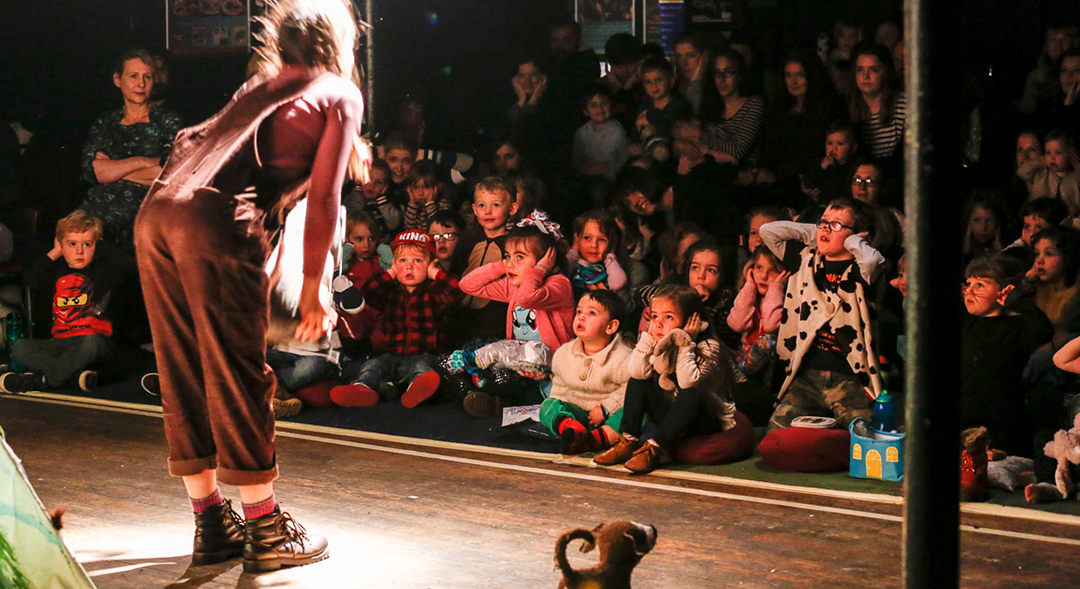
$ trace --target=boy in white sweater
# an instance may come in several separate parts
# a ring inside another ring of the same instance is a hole
[[[619,320],[623,313],[623,303],[616,293],[605,290],[587,291],[578,303],[572,327],[576,338],[558,348],[552,359],[552,386],[550,396],[540,407],[540,421],[560,438],[562,454],[573,454],[607,448],[617,439],[626,384],[629,378],[628,365],[633,347],[618,334]]]

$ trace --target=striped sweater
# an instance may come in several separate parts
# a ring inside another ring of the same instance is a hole
[[[766,110],[764,100],[759,96],[751,96],[743,105],[730,119],[717,121],[706,124],[701,134],[701,142],[712,151],[726,153],[735,157],[741,164],[745,163],[756,143],[763,125]]]
[[[870,153],[874,158],[881,159],[888,158],[894,155],[903,142],[906,123],[906,99],[904,93],[899,93],[896,97],[892,118],[888,123],[882,121],[880,112],[873,114],[859,126],[861,143]]]

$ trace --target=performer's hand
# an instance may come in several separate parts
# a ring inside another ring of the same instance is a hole
[[[295,339],[303,341],[317,341],[332,329],[332,319],[328,309],[320,299],[319,294],[321,279],[317,277],[309,277],[305,276],[301,292],[298,308],[300,319],[294,335]]]

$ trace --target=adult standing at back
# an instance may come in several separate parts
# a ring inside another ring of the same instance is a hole
[[[358,32],[351,5],[344,0],[282,0],[267,6],[258,72],[217,115],[177,136],[176,150],[142,207],[136,225],[138,261],[157,354],[171,475],[182,477],[196,517],[193,564],[210,564],[243,554],[245,572],[262,572],[319,561],[328,556],[326,539],[309,534],[277,505],[273,483],[278,475],[271,401],[276,377],[265,362],[270,282],[265,272],[269,236],[264,220],[278,222],[298,199],[307,198],[302,245],[303,279],[296,310],[300,320],[293,337],[302,341],[319,341],[332,327],[322,280],[337,220],[341,190],[349,166],[359,166],[363,105],[354,60]],[[218,481],[238,486],[245,518],[237,516],[218,491]]]
[[[904,93],[899,89],[891,52],[885,47],[875,43],[862,43],[854,49],[852,59],[856,92],[852,94],[849,104],[851,118],[858,128],[860,144],[864,151],[876,159],[884,162],[892,177],[901,177],[900,170],[903,151],[903,142],[906,123],[906,99]]]
[[[124,52],[114,65],[113,82],[120,90],[123,100],[122,108],[105,112],[94,121],[83,149],[81,161],[84,179],[93,184],[80,208],[105,222],[105,239],[133,252],[133,226],[135,217],[151,183],[159,174],[172,149],[173,141],[181,126],[180,118],[173,112],[151,104],[150,96],[154,85],[154,57],[143,49],[133,49]]]

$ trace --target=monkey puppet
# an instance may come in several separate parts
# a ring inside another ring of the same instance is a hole
[[[618,521],[600,525],[591,531],[580,528],[565,533],[558,539],[555,549],[556,568],[562,571],[563,578],[558,585],[558,589],[630,589],[631,572],[644,555],[652,549],[657,539],[657,530],[652,526],[629,521]],[[597,565],[586,569],[574,570],[566,558],[566,549],[569,543],[577,539],[585,540],[580,550],[587,553],[599,545],[599,561]]]

